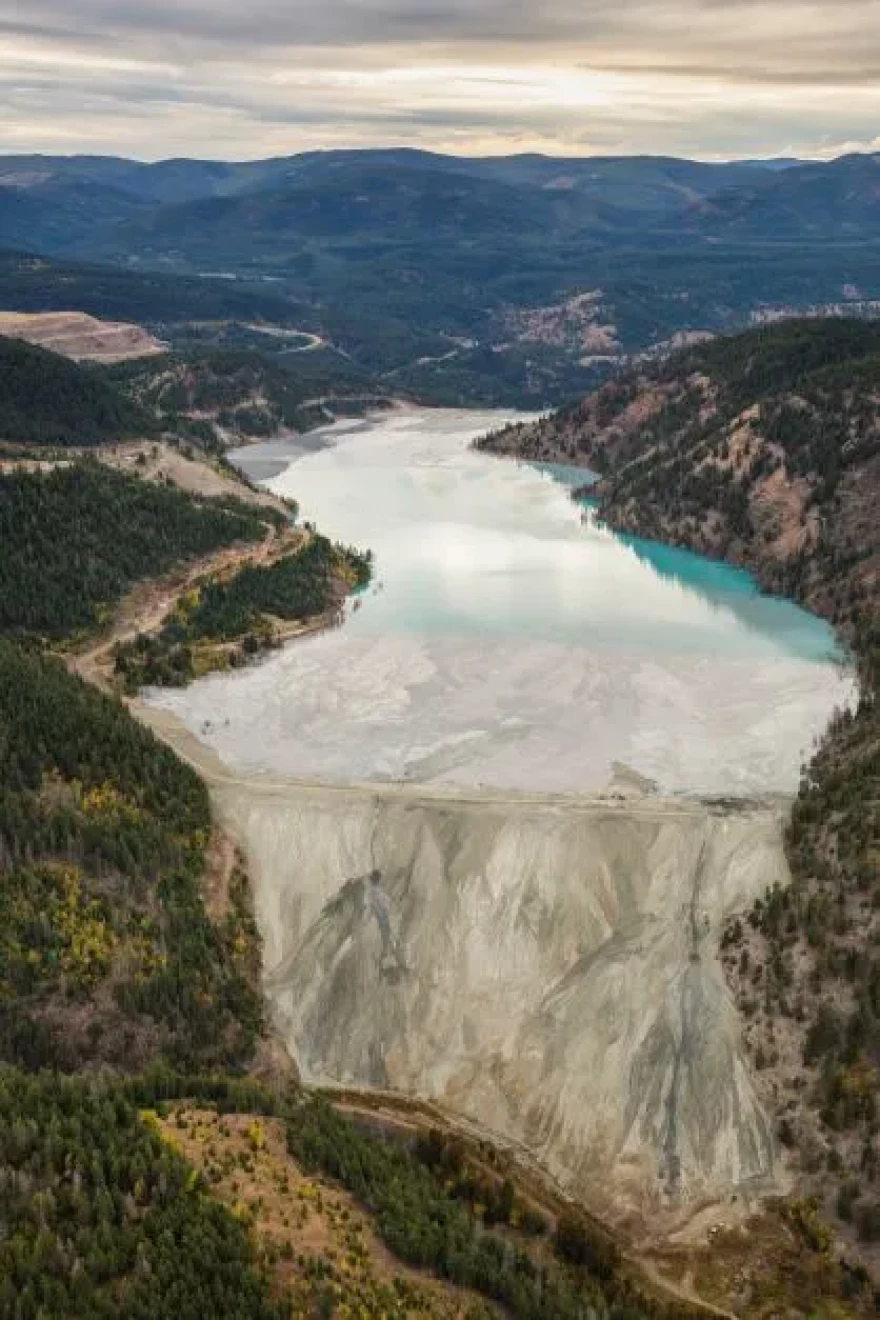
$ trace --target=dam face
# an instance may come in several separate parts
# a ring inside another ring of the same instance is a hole
[[[606,1212],[643,1215],[773,1188],[777,1178],[773,1134],[753,1092],[741,1046],[739,1021],[725,986],[718,952],[722,923],[788,876],[782,848],[782,806],[769,801],[725,806],[644,798],[637,801],[523,798],[426,790],[275,786],[257,781],[218,782],[213,789],[220,816],[248,853],[254,875],[257,913],[264,940],[265,987],[274,1021],[307,1082],[399,1091],[429,1099],[528,1149],[572,1193]]]

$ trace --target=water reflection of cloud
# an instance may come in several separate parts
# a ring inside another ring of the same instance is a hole
[[[508,463],[469,450],[471,439],[500,420],[496,415],[434,411],[403,414],[349,430],[335,429],[333,447],[301,458],[273,486],[299,499],[304,515],[314,519],[331,535],[373,548],[383,586],[381,598],[368,598],[356,619],[357,629],[522,637],[630,650],[722,654],[787,654],[825,660],[831,651],[831,630],[790,604],[760,596],[747,576],[722,564],[610,532],[570,498],[574,472]]]

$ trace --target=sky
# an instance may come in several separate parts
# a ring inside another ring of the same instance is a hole
[[[7,152],[108,153],[155,159],[181,155],[223,159],[248,159],[318,148],[409,145],[466,155],[534,151],[567,155],[662,153],[709,159],[785,155],[828,158],[851,150],[880,150],[880,0],[483,0],[0,0],[0,149]]]

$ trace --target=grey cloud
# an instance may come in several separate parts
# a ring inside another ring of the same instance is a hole
[[[0,22],[7,32],[101,43],[142,38],[149,42],[178,36],[205,45],[234,42],[247,47],[268,46],[477,43],[502,47],[509,43],[604,45],[620,39],[648,49],[672,44],[672,49],[689,49],[704,32],[719,55],[730,45],[743,47],[757,63],[773,53],[794,57],[802,49],[811,61],[841,45],[862,59],[871,25],[879,23],[876,0],[838,0],[823,6],[812,0],[642,0],[294,0],[250,0],[99,0],[29,0],[25,17],[16,4],[0,3]],[[784,20],[765,51],[761,44],[776,19]]]
[[[154,156],[157,139],[166,150],[213,155],[257,155],[321,145],[376,145],[390,141],[453,149],[497,150],[670,151],[686,154],[762,154],[822,141],[870,142],[880,121],[880,0],[601,0],[27,0],[0,0],[0,130],[23,149],[61,142]],[[609,79],[596,103],[566,100],[572,81],[588,86],[598,74]],[[519,95],[520,78],[544,78],[538,93]],[[431,72],[438,64],[456,70],[454,80]],[[419,74],[407,81],[395,77],[407,69]]]
[[[30,0],[25,14],[7,0],[0,0],[0,33],[86,53],[125,50],[144,59],[164,54],[196,62],[284,56],[295,63],[339,60],[357,67],[393,50],[395,58],[420,58],[429,50],[449,58],[579,60],[592,68],[625,73],[721,76],[746,83],[852,84],[880,76],[880,3],[876,0],[837,0],[824,6],[810,0],[294,0],[85,0]],[[873,25],[877,40],[865,40]]]

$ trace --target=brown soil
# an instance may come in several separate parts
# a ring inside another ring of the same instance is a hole
[[[220,498],[232,496],[254,506],[273,508],[288,513],[284,503],[267,491],[253,489],[224,468],[197,457],[188,457],[167,443],[132,443],[105,449],[98,456],[107,466],[129,474],[139,474],[141,478],[155,482],[170,482],[189,494],[205,498]]]
[[[485,1314],[493,1314],[478,1297],[407,1268],[392,1256],[377,1237],[368,1216],[348,1193],[319,1178],[307,1177],[288,1154],[281,1123],[275,1120],[217,1113],[181,1105],[159,1122],[160,1135],[205,1176],[213,1193],[247,1224],[269,1263],[279,1294],[292,1302],[294,1315],[308,1315],[327,1282],[309,1279],[309,1262],[320,1262],[329,1272],[330,1290],[337,1302],[333,1314],[402,1320],[406,1316],[456,1320],[480,1304]]]
[[[80,312],[57,312],[33,314],[17,312],[0,312],[0,335],[21,339],[76,360],[111,364],[161,354],[166,346],[138,325],[103,321]]]
[[[83,678],[105,691],[112,687],[113,650],[119,644],[132,641],[137,635],[156,631],[182,595],[203,577],[233,571],[247,564],[268,565],[303,545],[307,535],[298,529],[289,528],[279,533],[272,530],[260,544],[240,544],[188,563],[162,578],[140,584],[123,600],[109,629],[96,641],[90,642],[86,648],[69,654],[68,665]]]

